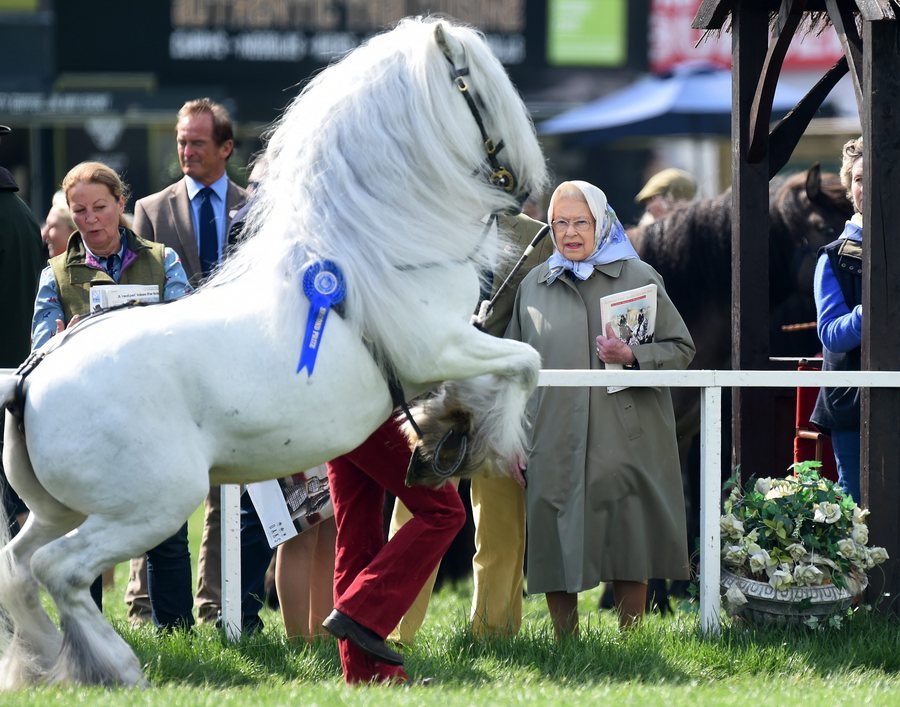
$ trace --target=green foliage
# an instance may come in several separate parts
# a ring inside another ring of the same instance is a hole
[[[42,687],[0,697],[3,707],[76,705],[170,707],[262,707],[288,705],[416,706],[648,704],[693,707],[698,704],[735,705],[834,704],[836,685],[862,704],[896,704],[900,686],[900,639],[895,622],[859,609],[839,628],[825,626],[820,633],[780,628],[758,629],[726,620],[719,637],[703,637],[694,604],[681,604],[670,619],[651,614],[633,633],[619,633],[614,612],[596,610],[600,589],[582,593],[579,598],[581,637],[556,643],[542,595],[525,598],[522,631],[514,638],[473,639],[466,628],[473,584],[469,581],[444,587],[433,600],[426,623],[413,645],[405,649],[407,671],[414,677],[433,676],[433,686],[349,688],[343,684],[335,643],[327,640],[310,645],[285,639],[278,614],[266,610],[264,632],[231,644],[210,626],[196,627],[192,632],[161,635],[147,628],[131,629],[118,620],[115,627],[136,650],[152,686],[147,690],[70,687]],[[107,592],[109,608],[118,611],[119,593]]]
[[[869,510],[862,510],[832,482],[819,475],[820,462],[808,461],[792,465],[793,475],[786,478],[752,478],[741,488],[737,472],[732,479],[720,523],[722,534],[722,561],[731,573],[769,583],[778,590],[795,586],[813,586],[831,583],[856,595],[866,585],[865,572],[888,558],[884,548],[867,547],[868,530],[864,522]]]
[[[471,580],[446,586],[432,598],[426,622],[413,645],[403,649],[407,670],[413,678],[434,677],[434,685],[403,688],[377,686],[352,688],[343,684],[336,644],[328,639],[311,644],[286,640],[278,613],[263,610],[264,631],[231,644],[211,626],[197,626],[189,633],[160,634],[149,628],[130,629],[125,622],[122,593],[127,575],[127,564],[116,568],[117,586],[105,592],[104,611],[139,657],[151,686],[146,690],[87,687],[42,687],[0,695],[2,707],[36,707],[82,705],[102,707],[263,707],[287,705],[331,705],[409,707],[620,704],[694,707],[699,704],[734,705],[834,704],[836,685],[861,704],[897,704],[900,691],[900,633],[895,622],[861,608],[851,612],[841,626],[826,623],[816,634],[795,628],[755,628],[725,619],[720,636],[706,637],[700,632],[695,600],[677,603],[674,618],[649,615],[634,632],[620,634],[614,612],[597,610],[601,587],[579,594],[580,637],[556,643],[543,595],[525,597],[522,629],[516,637],[475,640],[467,630],[472,592]],[[189,521],[192,554],[195,558],[201,523],[199,512]]]

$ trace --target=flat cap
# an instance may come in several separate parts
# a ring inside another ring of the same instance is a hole
[[[653,197],[659,195],[667,196],[675,200],[691,200],[697,192],[696,180],[688,173],[682,170],[674,168],[667,168],[653,175],[635,197],[635,202],[641,204]]]

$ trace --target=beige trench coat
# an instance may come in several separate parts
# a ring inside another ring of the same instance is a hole
[[[671,396],[668,389],[630,388],[610,395],[604,387],[586,388],[539,388],[530,400],[531,446],[527,472],[528,589],[531,594],[555,591],[578,592],[612,580],[642,581],[652,577],[685,578],[689,576],[684,504]],[[537,266],[521,283],[506,336],[532,345],[542,355],[544,369],[601,369],[593,341],[600,332],[600,297],[651,283],[658,284],[655,342],[633,347],[642,370],[683,369],[691,362],[696,349],[684,322],[665,292],[662,279],[653,268],[636,258],[599,266],[585,282],[563,275],[548,286],[548,264]]]

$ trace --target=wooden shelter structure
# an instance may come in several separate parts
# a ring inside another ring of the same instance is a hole
[[[735,369],[768,369],[768,239],[753,237],[768,232],[768,182],[789,158],[817,108],[842,76],[849,72],[855,90],[864,139],[864,226],[862,370],[897,370],[900,355],[900,96],[900,0],[703,0],[692,27],[712,31],[730,30],[732,37],[732,180],[733,190],[732,271],[732,364]],[[873,389],[862,392],[861,504],[870,508],[870,541],[887,549],[891,557],[881,573],[872,574],[869,599],[892,614],[900,611],[900,475],[900,389]],[[786,117],[770,131],[771,105],[785,53],[793,37],[804,30],[837,32],[845,54]],[[734,390],[732,427],[735,462],[748,469],[766,468],[767,445],[754,443],[754,421],[772,416],[772,397],[763,389]]]

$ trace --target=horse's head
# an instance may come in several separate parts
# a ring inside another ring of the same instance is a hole
[[[269,151],[269,184],[297,184],[295,192],[270,194],[274,209],[288,209],[316,220],[315,231],[327,225],[332,231],[378,219],[388,231],[402,234],[414,219],[417,232],[431,234],[431,243],[423,243],[424,249],[442,248],[434,233],[446,232],[448,223],[469,219],[470,225],[490,212],[517,209],[528,193],[542,190],[548,180],[545,161],[527,110],[505,71],[478,31],[449,21],[432,18],[406,18],[393,29],[375,36],[312,79],[284,114],[272,135]],[[468,239],[447,238],[447,257],[458,255]],[[332,232],[326,241],[308,243],[313,251],[331,256]],[[415,261],[417,246],[405,237],[396,243]],[[377,238],[382,249],[393,246],[391,239]]]
[[[788,274],[780,284],[779,291],[772,293],[775,303],[795,290],[811,293],[817,253],[818,249],[836,239],[853,212],[853,208],[837,174],[828,172],[822,173],[819,164],[814,164],[807,172],[794,174],[784,180],[775,190],[770,200],[771,249],[776,258],[772,264],[783,266]]]
[[[446,60],[448,77],[457,93],[456,99],[450,99],[454,106],[444,105],[445,110],[454,116],[453,125],[469,131],[477,127],[483,155],[478,171],[492,185],[515,199],[514,209],[518,212],[530,193],[544,188],[546,176],[543,158],[533,139],[533,127],[530,132],[522,122],[523,116],[527,116],[518,94],[513,91],[503,68],[492,54],[481,36],[472,30],[442,21],[434,23],[434,41]],[[470,120],[459,116],[461,105],[466,107]]]
[[[250,236],[231,262],[246,263],[265,280],[256,260],[265,259],[289,291],[297,291],[292,280],[313,261],[327,259],[339,264],[347,283],[345,318],[392,360],[404,356],[403,341],[393,333],[405,328],[408,308],[398,306],[401,297],[418,302],[430,302],[435,310],[467,321],[478,302],[478,273],[490,266],[493,255],[485,244],[484,218],[488,213],[516,209],[527,193],[542,191],[547,181],[546,164],[527,110],[505,71],[479,32],[454,22],[432,18],[406,18],[392,30],[376,35],[312,78],[274,127],[267,151],[269,170],[259,192],[259,206],[251,213]],[[433,291],[437,281],[445,282],[446,293]]]

